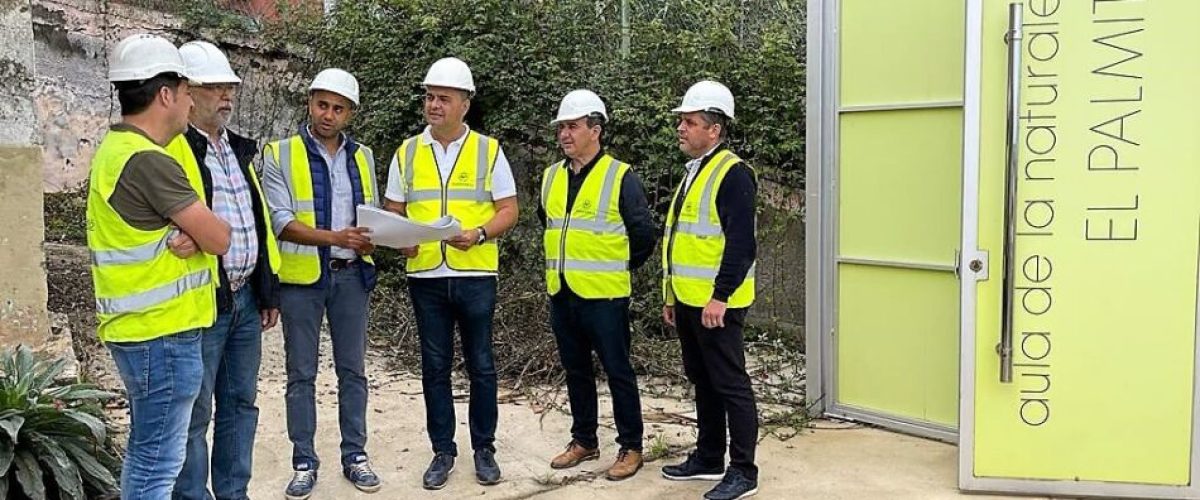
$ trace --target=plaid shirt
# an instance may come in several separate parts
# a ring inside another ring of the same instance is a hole
[[[253,203],[248,182],[241,170],[235,154],[230,146],[226,132],[222,129],[219,139],[215,142],[201,129],[200,133],[209,139],[205,163],[211,174],[212,180],[212,211],[231,226],[231,236],[229,249],[223,259],[223,263],[230,285],[231,291],[235,291],[243,285],[256,266],[258,254],[258,244],[253,211]]]

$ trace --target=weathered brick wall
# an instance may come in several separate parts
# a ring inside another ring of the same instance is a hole
[[[119,119],[119,107],[107,81],[107,50],[124,37],[139,32],[157,33],[179,44],[205,36],[187,32],[180,16],[130,4],[89,0],[33,0],[31,11],[33,47],[32,95],[38,127],[35,140],[44,148],[43,190],[53,192],[74,189],[86,179],[88,163],[108,124]],[[227,53],[235,70],[244,80],[230,128],[262,140],[285,136],[300,119],[302,110],[301,97],[310,76],[295,71],[292,57],[278,52],[262,50],[254,40],[225,35],[208,37]]]

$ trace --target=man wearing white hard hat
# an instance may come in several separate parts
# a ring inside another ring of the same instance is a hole
[[[605,153],[602,142],[609,115],[601,98],[589,90],[574,90],[562,98],[557,117],[552,121],[564,159],[548,167],[543,174],[539,215],[544,223],[545,277],[551,300],[551,324],[565,372],[572,417],[571,440],[563,452],[550,461],[553,469],[565,469],[599,458],[597,391],[592,356],[594,351],[601,363],[610,387],[619,448],[615,462],[605,472],[606,479],[623,480],[633,476],[642,466],[643,423],[637,382],[630,358],[631,338],[629,311],[632,271],[641,267],[652,254],[657,237],[642,184],[630,166]]]
[[[232,228],[229,251],[218,259],[217,321],[202,333],[204,372],[200,393],[192,409],[185,463],[175,486],[173,499],[246,499],[251,472],[253,446],[259,411],[255,405],[263,328],[273,327],[279,316],[278,252],[265,200],[252,160],[259,153],[256,142],[227,129],[240,79],[233,71],[226,57],[215,45],[200,40],[183,44],[179,50],[193,84],[190,89],[194,102],[185,134],[178,135],[166,149],[189,172],[199,173],[208,206]],[[198,250],[190,238],[183,237],[170,245],[177,255],[186,256]],[[207,438],[209,423],[214,421],[211,463]],[[210,465],[212,490],[208,490]]]
[[[322,319],[328,322],[338,386],[339,429],[341,434],[340,459],[343,476],[361,491],[374,492],[380,489],[380,479],[371,468],[365,448],[367,436],[366,419],[368,389],[365,368],[369,296],[377,281],[368,229],[355,226],[357,205],[379,206],[373,152],[344,133],[359,105],[359,84],[350,73],[337,68],[320,71],[310,86],[307,121],[300,125],[297,135],[267,144],[262,154],[265,186],[281,256],[281,308],[286,358],[287,383],[286,398],[288,434],[293,446],[292,458],[293,476],[284,493],[289,499],[308,499],[316,483],[320,464],[313,442],[316,429],[316,380]]]
[[[704,498],[714,500],[741,499],[756,494],[758,469],[754,462],[757,439],[757,410],[751,383],[745,367],[743,328],[747,311],[754,299],[756,177],[754,171],[725,145],[734,115],[734,97],[727,87],[717,82],[705,80],[690,87],[677,108],[679,147],[688,157],[685,176],[672,199],[666,221],[663,258],[664,321],[678,331],[686,376],[695,387],[698,433],[696,450],[681,464],[662,467],[663,476],[673,480],[721,480]],[[725,468],[727,438],[730,462]]]
[[[469,429],[477,482],[488,486],[500,482],[501,471],[495,460],[495,433],[498,415],[497,380],[492,347],[492,321],[495,307],[499,255],[496,239],[515,225],[518,210],[515,183],[510,166],[498,141],[471,129],[463,122],[476,89],[471,71],[464,61],[451,57],[434,62],[422,83],[425,90],[423,112],[428,125],[422,133],[404,140],[391,160],[385,207],[419,222],[430,222],[447,215],[457,217],[463,228],[462,233],[443,242],[431,242],[404,250],[409,287],[421,343],[423,391],[428,432],[435,455],[422,480],[425,489],[439,489],[445,486],[457,455],[451,375],[455,324],[461,333],[465,363],[470,380]]]
[[[230,226],[206,207],[199,175],[188,172],[162,148],[185,129],[192,101],[188,92],[188,72],[176,47],[162,37],[135,34],[119,42],[110,52],[108,80],[115,86],[123,120],[109,129],[91,161],[87,207],[87,232],[98,319],[98,335],[111,352],[127,392],[131,424],[120,481],[123,499],[168,499],[184,461],[187,428],[203,374],[201,331],[213,325],[216,315],[217,256],[225,254],[230,245]],[[184,233],[200,250],[185,258],[173,254],[167,245]]]

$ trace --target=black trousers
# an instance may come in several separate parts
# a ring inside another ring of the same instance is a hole
[[[618,434],[616,441],[622,449],[642,451],[643,441],[643,423],[637,379],[630,360],[631,340],[628,298],[606,299],[583,299],[565,287],[551,299],[551,321],[561,361],[565,371],[573,423],[572,438],[587,448],[598,448],[598,400],[592,353],[596,353],[605,372],[612,397],[613,412]]]
[[[697,455],[707,465],[724,465],[727,439],[731,467],[739,469],[752,479],[757,480],[758,469],[754,462],[758,433],[757,409],[750,378],[746,370],[743,331],[746,309],[727,309],[724,320],[725,326],[717,329],[706,329],[701,322],[701,308],[678,304],[675,308],[675,319],[681,343],[684,369],[688,380],[694,384],[698,423]]]

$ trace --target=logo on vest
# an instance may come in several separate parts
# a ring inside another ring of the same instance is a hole
[[[466,172],[460,172],[457,176],[457,181],[460,182],[464,183],[467,181],[467,177],[468,177]]]

